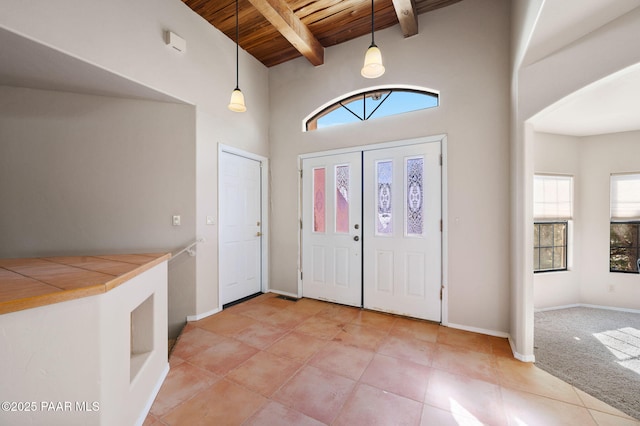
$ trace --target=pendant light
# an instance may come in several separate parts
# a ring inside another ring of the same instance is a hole
[[[239,28],[238,19],[239,11],[238,0],[236,0],[236,86],[232,93],[230,101],[228,107],[231,111],[238,112],[245,112],[246,108],[243,94],[239,88],[239,48],[238,44],[239,36]]]
[[[385,69],[382,63],[382,57],[380,49],[376,45],[374,39],[374,0],[371,0],[371,33],[372,39],[371,44],[368,49],[365,56],[364,65],[361,71],[361,75],[366,78],[376,78],[381,76],[385,73]]]

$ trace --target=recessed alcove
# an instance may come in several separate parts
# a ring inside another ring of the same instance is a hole
[[[142,369],[154,348],[154,320],[153,313],[154,307],[153,294],[131,312],[131,323],[130,327],[131,333],[130,340],[131,344],[130,357],[130,381],[132,384],[138,374]]]

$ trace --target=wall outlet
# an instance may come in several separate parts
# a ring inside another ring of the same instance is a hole
[[[180,215],[176,215],[172,216],[172,225],[175,226],[180,226],[181,224],[181,219]]]

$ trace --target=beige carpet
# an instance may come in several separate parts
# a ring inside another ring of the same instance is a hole
[[[635,418],[640,419],[640,314],[582,307],[540,312],[535,313],[535,351],[536,365],[546,371]]]

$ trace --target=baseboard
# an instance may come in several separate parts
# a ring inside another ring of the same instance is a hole
[[[142,426],[145,421],[156,398],[169,372],[170,368],[168,361],[159,378],[159,379],[154,387],[140,416],[134,425],[138,426]]]
[[[458,329],[465,331],[474,332],[479,334],[483,334],[503,338],[509,338],[509,333],[491,330],[479,328],[462,325],[458,324],[448,323],[447,326],[451,328]]]
[[[599,305],[585,304],[581,304],[578,306],[583,307],[598,309],[609,310],[624,312],[640,314],[640,310],[636,309],[627,308],[623,308],[607,306]]]
[[[557,310],[573,308],[583,306],[580,304],[570,304],[568,305],[563,305],[550,307],[537,309],[534,309],[534,312],[541,312]]]
[[[515,350],[515,344],[512,339],[509,335],[508,339],[512,352],[515,358],[520,361],[534,363],[535,361],[535,355],[523,355],[519,353]]]
[[[610,306],[600,305],[587,304],[577,303],[579,304],[574,304],[557,306],[537,309],[534,310],[534,312],[541,312],[557,310],[582,307],[607,310],[618,311],[623,312],[636,313],[640,314],[640,310],[636,309],[615,307]]]
[[[203,313],[190,316],[187,316],[186,320],[189,322],[193,321],[197,321],[215,314],[221,312],[221,308],[216,308],[216,309],[206,312]]]
[[[298,299],[299,297],[297,294],[283,291],[273,289],[269,289],[268,292],[277,294],[293,298]]]

